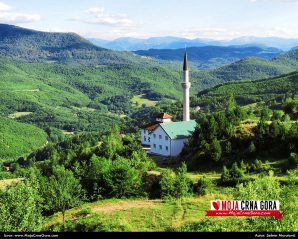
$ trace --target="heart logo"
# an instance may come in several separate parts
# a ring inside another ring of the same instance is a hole
[[[215,202],[212,202],[213,207],[217,210],[219,210],[220,206],[220,202],[219,201],[217,202],[213,201]]]

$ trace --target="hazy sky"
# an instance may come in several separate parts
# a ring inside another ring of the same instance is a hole
[[[293,37],[298,38],[298,0],[0,0],[0,23],[8,23],[29,28],[46,31],[54,31],[75,32],[86,37],[94,37],[106,39],[112,39],[120,37],[138,37],[143,38],[157,36],[178,36],[190,38],[230,39],[242,36],[266,36]]]

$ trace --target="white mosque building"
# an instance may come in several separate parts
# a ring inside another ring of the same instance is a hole
[[[147,125],[141,130],[142,144],[150,147],[149,154],[155,154],[163,156],[170,156],[174,157],[179,155],[183,149],[185,144],[194,131],[197,124],[195,120],[190,120],[190,107],[189,92],[191,85],[189,78],[189,68],[188,63],[187,52],[185,51],[183,67],[183,81],[182,85],[183,89],[183,121],[179,122],[172,122],[172,116],[165,113],[161,113],[156,117],[156,121],[151,123]]]

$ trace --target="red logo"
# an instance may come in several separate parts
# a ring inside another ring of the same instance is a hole
[[[216,201],[212,202],[213,207],[217,210],[219,210],[220,206],[220,201],[214,202]]]
[[[240,201],[232,200],[225,200],[223,201],[211,201],[211,210],[206,210],[206,216],[245,216],[249,217],[256,216],[272,216],[276,219],[281,219],[283,216],[279,209],[280,205],[279,201],[260,201],[244,200]]]

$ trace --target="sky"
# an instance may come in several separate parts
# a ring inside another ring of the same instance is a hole
[[[74,32],[89,38],[98,38],[110,40],[122,37],[131,37],[142,38],[166,36],[173,36],[189,38],[204,38],[220,40],[227,40],[244,36],[298,38],[298,0],[0,0],[0,23],[6,23],[37,30],[57,32]]]

